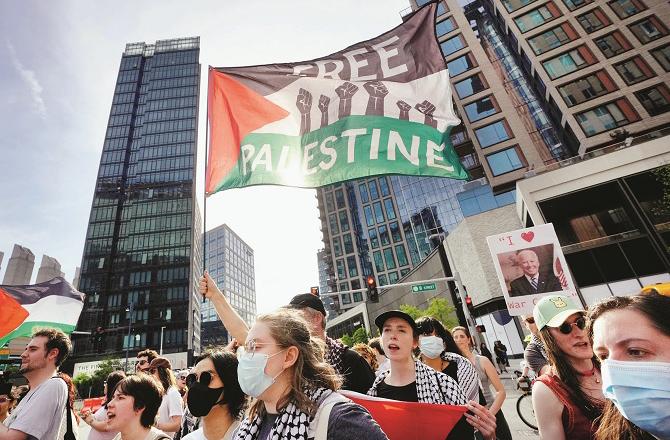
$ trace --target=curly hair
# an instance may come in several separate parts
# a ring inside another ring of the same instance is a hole
[[[338,390],[342,383],[342,379],[329,364],[324,362],[325,345],[321,340],[311,337],[307,322],[296,312],[289,309],[281,309],[274,312],[260,315],[256,318],[256,322],[266,324],[270,330],[271,337],[279,348],[297,347],[298,351],[297,359],[287,372],[290,376],[290,387],[288,393],[280,398],[277,404],[277,408],[285,408],[289,403],[293,403],[302,411],[314,416],[317,404],[310,399],[305,390],[320,388],[326,388],[332,390]],[[263,417],[265,413],[265,406],[261,400],[256,399],[252,404],[249,411],[249,415],[252,419],[257,416]]]
[[[373,371],[376,371],[379,367],[377,359],[375,354],[371,347],[366,344],[362,343],[357,343],[351,348],[354,350],[364,358],[369,364]]]
[[[670,318],[667,313],[670,308],[670,297],[660,295],[655,292],[627,297],[614,297],[605,299],[592,307],[589,313],[589,324],[588,331],[591,338],[593,337],[593,323],[606,313],[619,310],[632,310],[642,314],[650,321],[651,325],[665,335],[670,336]],[[593,439],[598,440],[618,439],[625,440],[654,440],[653,436],[642,430],[623,416],[612,402],[608,401],[605,406],[598,430]]]

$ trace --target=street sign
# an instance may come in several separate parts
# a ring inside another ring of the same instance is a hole
[[[436,290],[436,284],[434,283],[426,283],[428,284],[423,284],[413,285],[412,288],[412,292],[419,292]]]

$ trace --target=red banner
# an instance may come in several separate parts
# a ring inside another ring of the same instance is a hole
[[[366,408],[384,431],[390,440],[444,440],[467,410],[466,406],[441,405],[424,403],[396,401],[369,396],[349,391],[340,390],[341,393],[355,402]]]

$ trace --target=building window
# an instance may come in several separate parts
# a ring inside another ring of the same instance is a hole
[[[376,181],[374,180],[369,181],[370,196],[371,200],[375,200],[379,198],[379,193]]]
[[[462,99],[467,97],[478,93],[488,88],[488,86],[482,74],[478,73],[454,84],[454,87],[456,91],[458,96]]]
[[[486,156],[487,161],[490,167],[493,176],[497,176],[523,168],[524,164],[516,147],[512,147]]]
[[[340,211],[339,214],[340,224],[342,232],[344,232],[349,231],[349,225],[346,211]]]
[[[666,45],[655,49],[650,51],[650,52],[661,66],[667,71],[670,71],[670,45]]]
[[[363,300],[362,296],[362,292],[354,292],[353,294],[353,298],[354,302],[360,302]]]
[[[511,131],[506,121],[503,119],[475,130],[475,134],[482,148],[486,148],[512,138]]]
[[[396,248],[395,249],[398,260],[398,264],[400,267],[408,265],[408,262],[406,253],[405,249],[403,245],[398,245],[394,247]]]
[[[539,55],[561,46],[577,38],[577,35],[574,29],[569,23],[564,23],[558,26],[529,39],[527,40],[530,46],[536,55]]]
[[[586,5],[591,3],[594,0],[563,0],[564,4],[572,11],[573,11]]]
[[[346,279],[347,277],[346,278],[345,264],[343,259],[340,259],[336,260],[336,267],[337,271],[338,279]]]
[[[450,78],[456,76],[473,68],[477,66],[471,53],[469,52],[465,54],[446,63]]]
[[[624,98],[618,100],[575,115],[576,118],[582,129],[587,136],[592,136],[639,120],[639,117],[628,101]]]
[[[388,220],[392,220],[396,218],[396,214],[395,213],[392,199],[389,198],[384,200],[384,205],[386,213],[386,216]]]
[[[610,7],[616,14],[620,19],[624,19],[631,16],[636,14],[647,8],[640,0],[615,0],[609,2]]]
[[[595,31],[603,28],[611,24],[611,22],[607,16],[600,8],[596,7],[588,12],[577,17],[577,20],[587,33],[591,33]]]
[[[384,216],[381,204],[380,202],[375,202],[373,205],[374,209],[375,217],[377,223],[380,224],[384,222]]]
[[[368,230],[368,235],[370,240],[371,248],[375,249],[379,247],[379,241],[377,235],[377,230],[374,228]]]
[[[326,205],[327,211],[330,212],[335,211],[335,206],[334,199],[332,193],[328,193],[325,195]]]
[[[347,264],[349,271],[349,278],[354,278],[358,276],[358,271],[356,262],[356,258],[353,256],[349,256],[351,257],[347,257]]]
[[[654,76],[654,73],[645,61],[639,56],[635,56],[635,57],[614,65],[615,69],[628,85],[631,85],[637,83]]]
[[[354,252],[353,243],[352,239],[350,234],[346,234],[343,236],[344,248],[345,254],[350,254]]]
[[[379,234],[382,247],[383,246],[390,244],[389,234],[386,226],[380,226],[379,229]]]
[[[453,16],[446,19],[437,23],[436,26],[436,34],[438,38],[452,31],[457,28],[454,21]]]
[[[532,3],[537,0],[502,0],[502,2],[505,6],[508,12],[512,12],[517,10],[527,5]]]
[[[480,99],[464,106],[465,111],[470,122],[474,122],[499,112],[499,108],[492,94],[488,96]]]
[[[604,70],[595,73],[579,79],[570,82],[562,86],[558,87],[559,92],[569,107],[582,103],[615,90],[615,86],[612,80]]]
[[[342,255],[342,248],[341,241],[340,237],[335,237],[333,240],[333,248],[335,256],[338,257]]]
[[[628,26],[630,29],[640,42],[644,44],[662,37],[668,34],[668,30],[661,22],[658,17],[651,15],[642,20]]]
[[[372,209],[369,205],[364,207],[364,213],[366,218],[366,222],[367,226],[373,226],[375,223],[374,217],[372,211]]]
[[[616,31],[596,39],[594,41],[599,48],[608,59],[614,56],[625,52],[631,49],[631,45],[625,37],[618,31]]]
[[[569,51],[556,57],[543,62],[542,64],[551,79],[555,79],[563,76],[583,68],[595,62],[595,59],[589,49],[584,46],[579,46],[581,47]]]
[[[390,223],[390,226],[391,234],[393,242],[400,242],[402,241],[402,237],[399,226],[397,222],[392,222],[394,223]]]
[[[338,209],[342,209],[346,207],[346,205],[343,190],[339,189],[335,191],[335,195],[337,206]]]
[[[457,146],[465,142],[469,141],[469,138],[466,131],[461,128],[461,129],[455,132],[452,132],[450,136],[450,140],[452,144],[452,146]]]
[[[351,302],[351,297],[349,293],[346,293],[341,295],[342,299],[342,303],[345,304],[350,304]]]
[[[445,6],[444,2],[441,1],[438,3],[436,15],[439,16],[447,12],[448,12],[448,8]]]
[[[546,4],[514,19],[517,26],[522,33],[524,33],[542,25],[550,21],[559,16],[559,12],[553,2],[550,2]]]
[[[369,200],[367,188],[367,187],[364,183],[359,185],[359,191],[362,203],[367,203]]]
[[[670,92],[665,84],[658,84],[652,87],[635,92],[635,95],[647,111],[651,117],[670,111]]]
[[[381,272],[385,270],[383,259],[382,255],[380,251],[374,251],[373,253],[373,257],[375,265],[375,271],[377,272]]]
[[[444,56],[447,56],[465,47],[461,34],[455,36],[446,40],[440,44],[441,49]]]
[[[379,185],[382,197],[385,197],[390,195],[390,189],[388,185],[388,182],[386,177],[383,176],[379,178]]]
[[[396,268],[396,262],[394,257],[392,248],[386,248],[388,249],[384,249],[384,256],[387,268],[390,270]]]

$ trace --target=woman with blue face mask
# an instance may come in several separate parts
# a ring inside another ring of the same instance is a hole
[[[596,440],[616,439],[629,440],[670,439],[670,297],[655,293],[634,296],[609,298],[594,306],[589,314],[594,351],[602,363],[602,382],[604,396],[608,399],[599,428],[595,436]]]
[[[249,331],[239,359],[238,378],[242,391],[255,399],[235,435],[235,440],[264,440],[268,439],[291,440],[324,439],[341,440],[355,438],[375,440],[387,440],[386,436],[367,411],[337,392],[342,380],[332,367],[323,361],[324,344],[311,337],[307,323],[296,312],[289,310],[280,310],[275,312],[258,316],[255,323]]]

